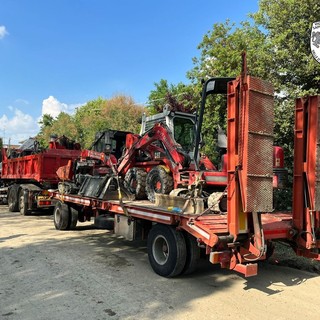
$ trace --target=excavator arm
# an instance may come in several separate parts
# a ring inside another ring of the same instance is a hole
[[[132,163],[134,158],[137,154],[140,151],[157,150],[165,152],[170,160],[168,163],[171,168],[183,169],[189,166],[190,162],[189,156],[185,153],[180,144],[175,141],[171,133],[167,127],[161,123],[156,123],[152,128],[139,138],[137,136],[133,137],[128,134],[127,140],[131,141],[129,148],[128,145],[124,155],[118,166],[118,173],[125,171]],[[159,147],[151,145],[156,142],[159,142],[161,146]]]

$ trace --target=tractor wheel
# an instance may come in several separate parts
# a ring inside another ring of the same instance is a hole
[[[19,185],[15,184],[11,186],[8,191],[8,207],[10,212],[18,212],[19,210],[19,197],[18,195]]]
[[[21,215],[27,215],[28,213],[28,203],[27,192],[29,191],[21,188],[19,192],[19,210]]]
[[[154,271],[159,275],[165,277],[174,277],[180,274],[183,270],[186,263],[187,251],[186,246],[185,239],[182,232],[177,231],[172,227],[166,225],[156,224],[151,230],[148,236],[148,240],[147,244],[149,261]]]
[[[145,187],[146,189],[146,178],[147,174],[145,170],[141,168],[130,168],[127,172],[125,176],[125,180],[127,189],[133,194],[134,194],[137,200],[144,199],[146,198],[146,192]]]
[[[70,225],[69,220],[70,216],[69,212],[69,208],[66,204],[61,202],[57,202],[54,209],[54,224],[56,229],[59,230],[65,230],[69,229]]]
[[[148,198],[151,202],[155,202],[155,194],[157,193],[164,194],[168,194],[172,191],[173,187],[173,180],[169,173],[161,166],[157,166],[152,169],[151,170],[147,175],[146,184],[146,193]]]
[[[198,263],[200,259],[200,248],[197,243],[196,238],[191,235],[188,233],[184,233],[185,243],[186,241],[187,254],[186,263],[182,272],[183,274],[187,275],[193,273],[196,269],[198,265]]]

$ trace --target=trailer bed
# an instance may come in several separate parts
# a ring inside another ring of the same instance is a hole
[[[114,214],[129,215],[134,218],[146,219],[150,221],[171,225],[179,223],[202,235],[204,241],[212,243],[211,237],[223,236],[228,234],[228,217],[227,213],[208,213],[201,215],[195,215],[179,213],[168,209],[159,207],[149,201],[145,200],[123,201],[123,203],[117,200],[99,200],[95,198],[85,197],[78,195],[62,195],[57,192],[52,192],[51,195],[55,199],[72,203],[109,212]],[[264,233],[265,240],[287,239],[292,227],[292,212],[275,212],[271,213],[261,213],[262,228]]]

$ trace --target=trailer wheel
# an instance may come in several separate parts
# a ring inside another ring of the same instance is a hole
[[[15,184],[11,186],[8,191],[8,207],[10,212],[18,212],[19,210],[19,202],[18,195],[19,185]]]
[[[147,174],[145,170],[141,168],[130,168],[127,172],[125,176],[125,180],[127,189],[133,194],[134,194],[137,200],[144,199],[146,198],[146,192],[145,187],[146,189],[146,178]]]
[[[69,207],[69,221],[67,229],[74,230],[76,227],[78,220],[78,210],[74,209],[76,208]]]
[[[19,210],[21,215],[27,215],[28,213],[28,205],[27,190],[21,188],[19,192]]]
[[[183,270],[182,273],[186,275],[193,273],[196,269],[198,265],[198,263],[200,259],[200,248],[197,243],[196,238],[191,235],[188,233],[184,233],[184,237],[186,242],[187,256],[185,265]]]
[[[54,209],[54,215],[53,213],[54,219],[54,224],[56,229],[59,230],[66,230],[70,227],[69,218],[70,217],[69,212],[69,208],[66,204],[61,202],[57,202]]]
[[[168,194],[172,191],[173,187],[173,180],[169,173],[161,166],[157,166],[150,170],[151,171],[147,174],[146,185],[146,191],[148,199],[152,202],[155,202],[155,194],[157,193],[164,194]]]
[[[109,214],[100,214],[99,216],[95,217],[94,222],[94,226],[99,229],[114,230],[114,216],[113,216]]]
[[[158,224],[153,227],[149,233],[148,238],[147,244],[149,261],[154,271],[161,276],[166,277],[174,277],[178,275],[182,272],[186,262],[187,251],[186,246],[185,240],[182,232],[177,231],[172,227],[160,224]]]

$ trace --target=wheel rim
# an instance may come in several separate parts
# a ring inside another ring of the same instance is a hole
[[[24,211],[24,197],[23,192],[20,196],[19,201],[20,211]]]
[[[157,180],[159,181],[156,181],[155,186],[155,190],[156,192],[160,192],[161,188],[162,184],[161,186],[161,181]]]
[[[10,206],[13,206],[14,200],[14,196],[12,191],[10,191],[9,194],[8,198],[8,202]]]
[[[55,212],[55,220],[57,224],[59,224],[61,217],[60,211],[58,208]]]
[[[130,182],[130,188],[135,191],[137,187],[137,181],[136,177],[132,177],[131,181]]]
[[[152,188],[154,192],[159,193],[161,193],[162,189],[162,183],[159,177],[158,176],[154,176],[151,181]]]
[[[152,250],[154,259],[159,265],[163,265],[168,261],[169,255],[169,246],[167,241],[162,235],[158,235],[155,239],[153,243]]]

